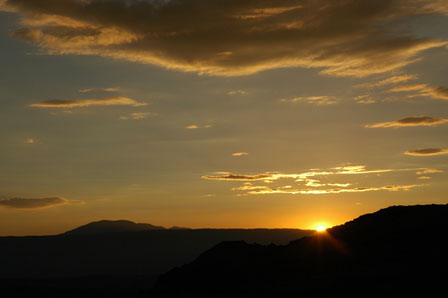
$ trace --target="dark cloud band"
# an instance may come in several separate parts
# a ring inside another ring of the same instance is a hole
[[[421,149],[406,151],[405,153],[406,155],[415,156],[432,156],[439,155],[448,154],[448,149],[442,148],[427,148],[425,149]]]
[[[22,27],[14,32],[13,36],[35,44],[47,54],[68,54],[99,55],[160,66],[170,69],[225,76],[250,74],[267,69],[290,67],[315,67],[323,69],[322,73],[339,76],[363,76],[395,70],[415,61],[418,54],[427,49],[447,45],[444,41],[413,37],[408,33],[402,33],[390,24],[398,19],[418,14],[437,13],[446,13],[445,4],[427,0],[382,0],[370,1],[348,0],[259,0],[143,0],[139,1],[119,0],[110,1],[94,0],[1,0],[0,9],[20,14]]]
[[[403,127],[426,126],[434,126],[444,124],[448,122],[448,119],[424,116],[413,116],[415,117],[410,117],[402,119],[397,121],[377,123],[368,125],[366,125],[366,127],[371,128],[376,128]]]

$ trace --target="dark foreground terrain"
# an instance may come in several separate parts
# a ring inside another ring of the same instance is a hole
[[[1,267],[4,277],[0,282],[5,297],[324,297],[445,297],[448,274],[448,205],[427,205],[423,206],[392,207],[362,216],[352,221],[324,232],[292,241],[284,246],[261,241],[265,245],[256,244],[255,238],[221,242],[203,253],[188,265],[182,265],[177,258],[177,267],[158,277],[150,272],[145,254],[154,259],[157,254],[152,246],[169,243],[166,253],[175,257],[176,253],[190,251],[198,239],[218,240],[210,230],[197,230],[200,236],[193,234],[179,234],[174,242],[173,234],[162,234],[140,247],[142,243],[134,240],[149,232],[108,233],[96,235],[61,235],[51,239],[35,241],[26,237],[0,239],[1,265],[13,266],[20,258],[34,274],[49,256],[61,262],[42,267],[54,273],[61,269],[61,277],[42,277],[15,278],[5,276],[5,267]],[[116,273],[107,276],[91,274],[84,277],[69,276],[70,269],[91,268],[94,266],[105,266],[100,270],[111,270]],[[40,241],[48,241],[57,248],[45,246],[48,250],[44,253]],[[272,230],[256,230],[264,235],[264,241]],[[112,270],[117,268],[126,268],[121,275]],[[42,256],[40,263],[36,263],[36,256]],[[74,267],[63,268],[64,263]],[[117,256],[116,260],[110,257],[113,253]]]
[[[448,275],[448,205],[432,205],[428,206],[391,207],[372,214],[365,215],[351,222],[333,228],[324,233],[294,241],[285,246],[248,244],[243,242],[231,242],[221,243],[203,254],[192,263],[175,269],[160,277],[152,293],[152,297],[344,297],[405,297],[413,295],[419,297],[441,297],[446,295],[446,287]]]
[[[174,228],[168,229],[147,224],[137,224],[127,221],[100,221],[85,225],[60,235],[32,237],[0,237],[0,288],[3,294],[7,293],[6,297],[136,297],[153,286],[157,276],[175,267],[191,262],[203,252],[224,241],[244,241],[249,243],[270,244],[268,243],[286,244],[293,240],[313,234],[315,231],[292,229],[196,229]]]

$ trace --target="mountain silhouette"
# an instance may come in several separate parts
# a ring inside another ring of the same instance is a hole
[[[191,262],[203,252],[221,242],[243,240],[250,243],[270,244],[268,243],[286,244],[293,240],[310,235],[314,232],[309,230],[286,229],[166,229],[146,224],[137,224],[127,221],[100,221],[88,224],[59,235],[50,236],[0,237],[0,278],[59,278],[89,276],[103,276],[148,275],[155,276],[165,272],[176,266]]]
[[[88,224],[81,226],[69,231],[65,232],[66,235],[88,235],[108,233],[115,232],[132,232],[154,230],[162,230],[166,228],[159,226],[155,226],[150,224],[144,223],[135,223],[131,221],[127,220],[102,220],[100,221],[92,222]]]
[[[446,292],[445,284],[448,277],[448,205],[426,205],[422,206],[397,206],[384,209],[372,214],[365,215],[343,225],[334,227],[325,232],[293,241],[286,245],[269,245],[249,244],[242,241],[224,242],[201,254],[194,262],[174,269],[160,277],[149,297],[336,297],[402,297],[406,295],[419,295],[423,297],[429,297],[438,292]]]

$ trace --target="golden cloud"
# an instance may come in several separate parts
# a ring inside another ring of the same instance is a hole
[[[364,127],[371,128],[377,128],[404,127],[427,126],[434,126],[444,124],[448,122],[448,119],[424,116],[414,116],[395,121],[378,123],[367,125]]]
[[[125,105],[132,106],[146,106],[147,103],[138,102],[132,99],[125,97],[108,97],[110,98],[96,99],[70,100],[52,100],[44,101],[29,105],[30,107],[45,108],[74,108],[94,106],[114,106],[118,105],[121,106]]]
[[[244,152],[235,152],[237,153],[233,153],[232,156],[239,157],[246,156],[250,153]]]
[[[414,37],[408,33],[401,33],[390,23],[420,14],[446,13],[444,2],[435,2],[428,0],[382,0],[370,1],[348,0],[341,1],[325,0],[267,0],[263,1],[241,0],[220,1],[216,0],[155,1],[151,0],[134,1],[122,0],[109,1],[92,0],[2,0],[0,9],[18,14],[21,19],[20,23],[22,27],[14,32],[13,36],[31,42],[48,54],[98,55],[202,74],[227,76],[252,74],[263,70],[290,67],[320,68],[323,74],[338,76],[354,76],[361,77],[395,70],[417,61],[421,52],[432,48],[446,46],[447,42],[433,39]]]
[[[67,199],[59,197],[52,197],[48,198],[12,198],[8,199],[0,200],[0,207],[19,209],[40,209],[53,207],[68,204],[69,202]]]
[[[416,172],[416,175],[433,174],[436,173],[443,173],[444,171],[436,169],[423,169],[423,170]]]
[[[428,148],[424,149],[421,149],[406,151],[404,154],[412,156],[432,156],[439,155],[448,154],[448,149],[440,148]]]
[[[256,186],[250,187],[246,186],[246,187],[235,188],[232,190],[250,190],[248,194],[254,195],[271,194],[301,194],[308,195],[312,194],[316,195],[323,194],[330,194],[349,193],[364,192],[379,191],[383,190],[390,191],[409,190],[413,188],[421,186],[422,185],[417,185],[390,185],[375,187],[368,187],[346,188],[338,188],[316,189],[295,189],[287,187],[274,188],[270,188],[266,186],[262,186],[260,187]]]
[[[447,87],[437,86],[430,86],[426,84],[417,84],[413,85],[405,85],[396,87],[389,90],[387,91],[390,92],[409,92],[418,91],[417,95],[413,95],[409,97],[421,96],[425,96],[430,97],[437,99],[448,100],[448,89]]]
[[[418,76],[414,75],[401,75],[397,76],[394,76],[377,82],[362,84],[354,86],[354,87],[361,88],[371,88],[382,87],[388,85],[402,83],[409,82],[407,81],[418,79]]]
[[[242,186],[232,188],[233,191],[244,191],[245,195],[264,194],[331,194],[378,191],[384,190],[389,191],[409,190],[422,185],[411,184],[399,185],[388,185],[357,187],[353,187],[353,184],[348,182],[326,181],[322,179],[328,180],[335,176],[341,177],[351,175],[361,175],[367,177],[371,175],[377,176],[384,173],[411,171],[415,171],[415,169],[380,169],[368,170],[362,164],[357,166],[350,166],[336,167],[326,171],[315,169],[306,172],[294,174],[274,173],[268,173],[247,175],[243,174],[232,174],[225,171],[218,176],[202,176],[203,179],[211,180],[230,181],[246,181]],[[290,184],[273,187],[266,185],[256,185],[260,181],[271,184],[281,179],[295,179],[296,187]],[[437,171],[433,169],[420,169],[422,171],[426,170],[425,174]]]

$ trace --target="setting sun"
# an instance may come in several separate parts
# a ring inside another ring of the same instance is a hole
[[[316,229],[317,232],[324,232],[326,229],[326,227],[322,226],[317,226]]]

